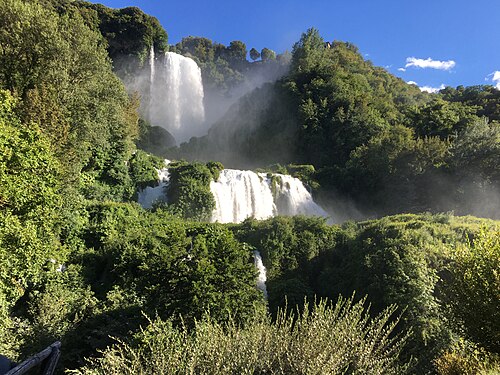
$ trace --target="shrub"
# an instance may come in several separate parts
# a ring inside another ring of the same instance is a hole
[[[280,312],[274,324],[268,319],[260,319],[243,328],[231,322],[225,325],[214,322],[208,315],[203,321],[197,322],[194,331],[190,332],[185,328],[175,329],[172,322],[157,319],[135,337],[135,344],[129,344],[121,342],[105,351],[102,358],[91,360],[88,366],[75,373],[80,374],[228,374],[403,374],[408,371],[409,363],[399,364],[398,357],[406,339],[406,335],[394,336],[392,332],[399,319],[391,319],[395,309],[393,305],[371,320],[363,300],[355,305],[352,299],[340,299],[335,306],[324,300],[310,307],[307,303],[303,312],[295,315]]]
[[[496,357],[490,353],[474,344],[461,339],[434,361],[435,368],[438,375],[490,375],[497,374],[500,369],[500,363]]]
[[[209,163],[205,165],[201,163],[190,163],[183,161],[174,162],[169,165],[170,181],[167,188],[167,193],[169,204],[169,211],[183,218],[205,221],[210,220],[212,213],[215,208],[215,200],[210,190],[210,182],[218,177],[222,165],[219,163]]]
[[[469,338],[493,352],[500,353],[500,235],[499,229],[488,230],[484,227],[471,244],[462,244],[458,246],[453,256],[453,261],[449,268],[453,276],[448,285],[447,292],[448,304],[459,327]]]

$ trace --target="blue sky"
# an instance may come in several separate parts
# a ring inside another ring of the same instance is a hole
[[[421,87],[437,88],[443,85],[455,86],[461,85],[491,84],[500,86],[500,0],[398,0],[301,0],[254,0],[242,2],[236,1],[180,0],[104,0],[98,2],[111,7],[138,6],[147,13],[158,18],[169,34],[169,43],[174,44],[186,36],[203,36],[226,45],[233,40],[240,40],[246,43],[248,49],[254,47],[259,50],[266,47],[279,53],[290,49],[308,27],[316,27],[326,40],[339,40],[353,42],[369,60],[407,81],[414,81]]]

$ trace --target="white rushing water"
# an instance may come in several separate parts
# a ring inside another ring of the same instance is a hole
[[[149,85],[147,101],[150,102],[154,91],[153,90],[154,83],[155,77],[155,55],[154,44],[153,44],[150,49],[149,58],[149,66],[150,70]],[[147,110],[149,112],[151,108],[150,108],[149,104]],[[149,118],[150,117],[149,113],[147,113],[147,117]]]
[[[253,217],[257,219],[266,219],[276,214],[276,208],[268,180],[265,174],[258,174],[251,171],[245,171],[229,169],[225,169],[221,171],[218,182],[212,181],[210,185],[210,189],[216,201],[216,207],[211,220],[223,223],[238,223],[249,217]]]
[[[317,204],[313,200],[312,196],[300,180],[289,175],[283,175],[277,175],[281,181],[281,185],[276,186],[278,190],[277,192],[276,201],[277,211],[279,215],[290,216],[300,215],[328,217],[329,215]]]
[[[187,57],[171,52],[167,52],[163,55],[157,57],[153,48],[151,48],[149,59],[149,79],[147,93],[147,98],[141,105],[151,125],[162,126],[172,134],[178,143],[189,140],[191,137],[204,135],[208,131],[205,127],[204,95],[201,72],[195,61]]]
[[[287,175],[275,174],[275,187],[272,186],[273,182],[265,173],[258,173],[247,171],[224,169],[220,174],[218,181],[212,181],[210,187],[216,202],[216,206],[211,221],[225,223],[238,223],[248,218],[263,219],[278,215],[290,216],[295,215],[320,216],[325,217],[329,216],[321,207],[314,202],[311,195],[299,179]]]
[[[266,284],[267,279],[266,270],[266,269],[263,263],[261,255],[259,251],[255,250],[254,253],[254,262],[256,267],[259,272],[259,274],[257,280],[257,288],[262,291],[266,300],[267,300],[268,296]]]
[[[248,218],[254,218],[260,220],[266,219],[277,215],[290,216],[299,215],[328,217],[327,213],[318,205],[314,202],[312,196],[300,180],[289,175],[275,174],[275,182],[264,173],[257,173],[246,170],[223,169],[220,174],[219,179],[210,183],[210,188],[216,203],[216,207],[212,215],[212,222],[229,223],[239,223]],[[156,201],[167,201],[164,191],[169,179],[168,168],[169,160],[165,160],[165,168],[158,171],[159,179],[159,185],[155,187],[148,187],[139,193],[138,203],[145,208],[151,208]]]
[[[147,187],[143,190],[139,191],[138,196],[138,203],[144,208],[149,209],[153,207],[154,203],[159,202],[167,202],[167,198],[165,194],[165,189],[169,181],[168,165],[170,162],[170,160],[166,159],[164,160],[165,166],[162,170],[158,170],[158,185],[154,187]]]
[[[216,207],[212,216],[212,221],[224,223],[238,223],[250,217],[257,219],[265,219],[277,215],[302,215],[327,217],[328,215],[322,208],[313,201],[312,197],[300,180],[288,175],[275,174],[275,179],[269,178],[267,174],[241,170],[223,169],[220,174],[218,181],[211,181],[210,188],[216,202]],[[149,187],[140,192],[138,202],[145,208],[151,208],[156,201],[168,201],[164,192],[169,180],[168,168],[169,160],[165,160],[165,168],[158,171],[159,177],[159,185],[153,188]],[[254,262],[259,274],[257,280],[257,288],[263,292],[265,298],[267,299],[266,279],[266,270],[260,252],[255,249],[254,254]]]

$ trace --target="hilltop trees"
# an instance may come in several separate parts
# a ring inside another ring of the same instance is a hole
[[[276,53],[273,51],[267,48],[263,48],[261,51],[260,56],[261,54],[262,61],[266,62],[267,61],[276,60]]]
[[[249,53],[250,54],[250,58],[255,61],[256,60],[260,58],[261,54],[254,48],[252,48]]]
[[[246,78],[250,80],[255,76],[261,78],[269,76],[269,80],[273,80],[285,73],[289,63],[286,58],[286,54],[275,56],[277,55],[271,50],[265,47],[260,54],[254,47],[250,51],[250,57],[253,61],[263,58],[256,64],[247,61],[247,46],[241,41],[231,41],[229,46],[214,42],[209,39],[202,37],[189,36],[182,39],[182,41],[171,47],[171,51],[185,55],[194,59],[201,68],[204,86],[204,90],[223,96],[231,95],[232,91],[245,82]]]
[[[245,43],[244,43],[240,41],[231,41],[229,46],[226,49],[225,53],[227,57],[231,60],[235,62],[244,61],[246,61],[247,50],[246,47]]]
[[[107,41],[107,48],[109,55],[115,63],[126,57],[137,57],[141,60],[144,60],[148,53],[152,45],[159,54],[168,50],[168,36],[166,32],[155,17],[149,16],[137,7],[128,7],[120,9],[112,9],[99,4],[93,4],[82,2],[74,4],[83,12],[96,13],[97,19],[94,24]]]
[[[0,86],[17,94],[21,99],[17,110],[24,121],[37,123],[51,140],[57,155],[65,169],[64,177],[67,185],[82,187],[81,191],[90,199],[100,195],[121,199],[133,196],[133,188],[125,163],[131,156],[133,141],[138,135],[137,101],[130,100],[121,82],[113,73],[102,36],[87,26],[77,10],[70,8],[61,17],[49,7],[43,7],[36,3],[26,3],[19,0],[9,0],[0,4],[0,18],[5,26],[0,36],[3,62],[0,66]]]
[[[292,67],[293,71],[300,71],[309,69],[314,65],[323,62],[322,56],[325,52],[324,48],[324,40],[320,35],[318,29],[310,28],[304,33],[302,35],[299,41],[294,44],[292,52],[293,59],[292,62]]]

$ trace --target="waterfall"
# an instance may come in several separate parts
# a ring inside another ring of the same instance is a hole
[[[227,223],[238,223],[248,218],[263,219],[278,215],[284,215],[288,216],[297,215],[318,216],[327,217],[328,215],[323,209],[314,202],[311,195],[299,179],[287,175],[273,174],[274,178],[270,178],[267,174],[248,171],[225,169],[220,174],[218,181],[211,181],[210,188],[216,202],[216,208],[211,219],[216,222]]]
[[[168,164],[170,164],[170,160],[166,159],[164,160],[165,166],[163,169],[157,171],[158,173],[158,185],[154,187],[148,187],[138,192],[138,203],[144,208],[149,209],[153,207],[154,203],[159,202],[166,202],[167,198],[164,192],[167,185],[169,181]]]
[[[254,253],[254,261],[255,265],[259,272],[259,274],[257,280],[257,288],[262,291],[266,300],[267,300],[268,296],[266,285],[267,278],[266,273],[266,269],[263,263],[261,255],[259,251],[256,250],[252,253]]]
[[[224,223],[232,222],[237,223],[242,221],[249,217],[253,217],[257,219],[265,219],[273,216],[276,212],[276,208],[271,190],[265,174],[258,174],[251,171],[245,171],[226,169],[221,171],[218,181],[212,181],[210,185],[210,189],[216,201],[216,207],[211,220]]]
[[[238,223],[250,217],[258,219],[265,219],[277,215],[302,215],[327,217],[328,215],[321,207],[314,202],[311,195],[299,179],[288,175],[276,174],[270,176],[264,173],[257,173],[250,171],[225,169],[220,172],[218,180],[210,182],[210,188],[216,202],[216,207],[212,216],[212,221],[224,223]],[[158,171],[160,184],[154,188],[148,187],[139,193],[138,202],[145,208],[151,208],[156,201],[167,201],[164,192],[169,180],[168,168],[169,160],[165,160],[165,168]],[[254,253],[254,263],[259,272],[257,280],[257,288],[262,291],[267,301],[268,296],[266,285],[266,270],[260,252],[255,249]]]
[[[150,50],[149,59],[150,76],[149,85],[149,97],[151,98],[153,91],[152,89],[153,87],[155,75],[155,56],[154,45],[153,43]]]
[[[298,215],[327,217],[329,216],[321,207],[314,202],[312,196],[300,180],[289,175],[273,174],[272,178],[265,173],[257,173],[246,170],[223,169],[220,174],[218,180],[210,182],[210,188],[216,203],[216,207],[212,215],[212,222],[229,223],[239,223],[248,218],[254,218],[260,220],[266,219],[278,215],[291,216]],[[169,160],[165,160],[166,167],[159,171],[159,185],[155,187],[148,187],[139,193],[138,203],[145,208],[151,208],[156,201],[168,201],[164,194],[164,189],[168,182],[168,168]]]
[[[275,176],[277,176],[280,182],[277,193],[276,202],[277,210],[279,215],[290,216],[300,215],[325,217],[329,216],[321,207],[314,202],[310,193],[300,180],[289,175],[282,175],[280,174]]]
[[[132,89],[139,87],[139,91],[143,93],[146,100],[142,104],[142,109],[149,122],[153,125],[162,126],[174,136],[178,143],[189,140],[192,136],[200,136],[206,134],[205,114],[203,101],[204,93],[200,69],[194,60],[172,52],[168,52],[156,58],[153,46],[149,55],[149,81],[146,88],[139,82],[132,84]]]

